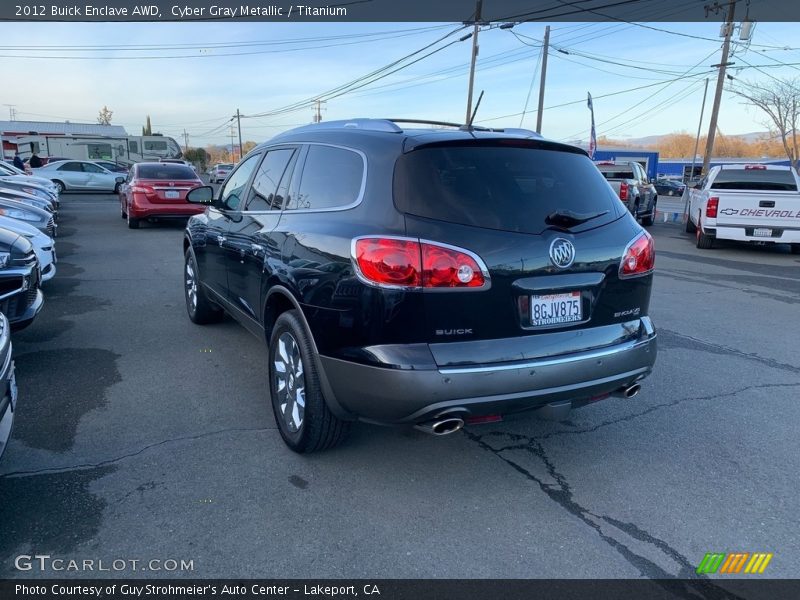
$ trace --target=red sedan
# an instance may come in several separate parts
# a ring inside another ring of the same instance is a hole
[[[120,188],[119,196],[122,218],[126,218],[129,228],[134,229],[138,228],[141,220],[152,218],[164,219],[175,218],[185,218],[204,212],[204,206],[186,202],[186,195],[190,190],[203,185],[194,170],[186,165],[155,162],[145,162],[133,165],[125,182]]]

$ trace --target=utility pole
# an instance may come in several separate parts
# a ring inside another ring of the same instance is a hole
[[[719,69],[716,90],[710,120],[709,129],[701,174],[707,173],[711,156],[713,152],[720,104],[724,85],[726,69],[728,62],[730,43],[734,28],[733,23],[735,5],[737,0],[729,0],[728,11],[726,22],[726,27],[721,60],[720,64],[716,65]]]
[[[231,162],[236,162],[234,156],[235,158],[234,147],[234,142],[235,130],[232,124],[231,123],[230,132],[230,136],[231,140],[230,143],[230,150]]]
[[[542,64],[540,82],[538,105],[537,118],[536,132],[541,134],[544,105],[544,100],[546,76],[549,46],[550,26],[546,26],[542,51]]]
[[[239,109],[237,108],[236,116],[237,122],[238,131],[239,153],[239,159],[241,162],[243,151],[241,131],[241,117]]]
[[[16,113],[15,104],[4,104],[4,106],[7,106],[9,110],[9,120],[11,121],[15,121],[16,119]]]
[[[702,123],[707,95],[709,79],[705,78],[705,83],[703,99],[701,107],[700,119],[698,125],[696,141],[692,158],[692,163],[689,178],[694,178],[694,171],[696,158],[699,145],[700,133],[701,133]],[[684,183],[688,183],[688,181],[684,176]]]
[[[469,75],[468,92],[466,111],[465,124],[469,124],[472,114],[472,103],[476,62],[479,50],[478,43],[478,35],[481,23],[482,5],[482,0],[477,0],[474,24],[474,29],[472,39],[472,51],[470,71]]]
[[[186,129],[183,130],[184,144],[184,152],[185,154],[188,150],[188,138],[189,136],[186,130]]]

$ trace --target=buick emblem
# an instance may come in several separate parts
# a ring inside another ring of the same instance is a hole
[[[551,243],[549,253],[552,262],[557,268],[565,269],[571,266],[575,258],[575,247],[570,241],[563,238],[557,238]]]

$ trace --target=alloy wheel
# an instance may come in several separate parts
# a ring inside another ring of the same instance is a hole
[[[305,386],[304,367],[298,344],[292,334],[288,332],[283,332],[278,339],[273,362],[275,377],[275,390],[281,415],[288,430],[293,433],[298,432],[304,423],[305,401]]]
[[[190,311],[194,313],[197,307],[198,296],[197,281],[193,264],[191,260],[186,262],[185,277],[185,285],[187,301]]]

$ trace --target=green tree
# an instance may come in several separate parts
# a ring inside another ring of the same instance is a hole
[[[210,159],[210,155],[203,148],[188,148],[184,154],[184,158],[197,166],[202,172],[206,169]]]
[[[142,129],[142,134],[143,136],[147,136],[152,135],[152,133],[151,120],[149,115],[147,115],[146,120],[146,124]]]

